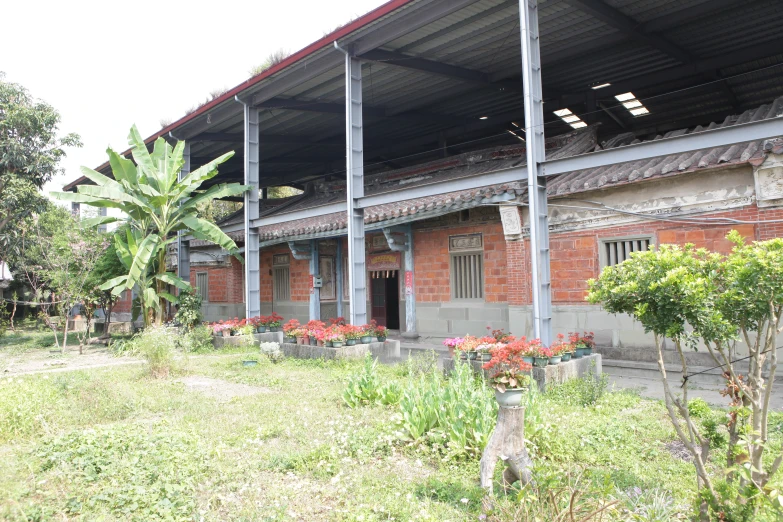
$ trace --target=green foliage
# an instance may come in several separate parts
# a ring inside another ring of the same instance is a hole
[[[118,343],[115,349],[115,353],[121,353],[131,355],[139,355],[147,361],[150,374],[155,377],[163,378],[168,376],[174,366],[174,357],[177,341],[177,337],[169,328],[152,326],[145,329],[126,342]]]
[[[712,413],[712,409],[710,407],[707,402],[700,398],[691,399],[688,403],[688,410],[691,416],[698,418],[706,418]]]
[[[201,312],[202,299],[200,294],[191,288],[180,291],[177,309],[177,313],[175,317],[175,321],[191,330],[202,322],[203,316]]]
[[[0,72],[0,258],[6,259],[8,243],[17,237],[17,226],[24,217],[44,209],[47,201],[39,192],[52,177],[62,171],[58,164],[65,155],[65,148],[82,146],[76,133],[58,137],[60,115],[52,106],[33,98],[23,86],[6,81]]]
[[[185,353],[210,353],[214,352],[213,337],[212,329],[206,326],[201,325],[188,330],[180,335],[178,344]]]
[[[547,390],[547,394],[556,400],[568,401],[583,406],[592,406],[596,404],[606,392],[609,379],[608,375],[604,373],[597,375],[594,368],[582,377],[570,379],[559,385],[553,386]]]
[[[177,304],[177,299],[166,290],[170,284],[181,290],[189,288],[189,284],[166,270],[165,256],[167,248],[178,232],[188,233],[198,239],[213,242],[238,257],[238,249],[235,243],[213,223],[198,216],[198,206],[207,201],[243,194],[249,187],[234,183],[215,185],[205,190],[200,190],[201,184],[218,175],[217,167],[233,156],[234,152],[229,152],[203,165],[180,180],[179,174],[184,163],[183,155],[185,143],[180,141],[174,148],[161,137],[156,140],[151,154],[134,124],[129,136],[133,161],[108,148],[113,179],[83,166],[82,173],[95,185],[79,185],[78,193],[60,192],[51,194],[60,200],[77,202],[96,207],[116,208],[122,211],[125,218],[105,217],[96,218],[90,222],[96,224],[124,221],[128,227],[125,235],[115,234],[115,246],[122,262],[127,270],[126,274],[108,281],[100,289],[111,290],[116,294],[138,286],[146,325],[153,321],[161,324],[165,301]]]
[[[262,63],[256,66],[252,67],[249,73],[251,77],[257,76],[272,67],[284,61],[290,54],[287,50],[281,48],[270,53]]]
[[[351,376],[348,380],[342,396],[344,402],[351,408],[375,404],[382,405],[391,405],[399,403],[401,391],[399,384],[393,381],[383,382],[378,374],[377,361],[369,352],[365,357],[363,370],[359,373]]]
[[[671,495],[665,490],[658,488],[651,489],[646,491],[637,487],[628,491],[621,497],[628,512],[629,520],[637,522],[668,522],[674,519],[677,514],[682,511],[682,507],[676,504]]]
[[[458,459],[478,456],[485,446],[495,426],[497,411],[497,403],[483,379],[475,374],[468,365],[458,365],[446,380],[438,370],[408,379],[399,402],[398,433],[401,438],[420,444],[425,444],[449,459]]]
[[[146,426],[134,424],[122,427],[110,426],[87,430],[78,430],[57,438],[47,438],[39,444],[36,455],[40,461],[39,474],[62,477],[72,484],[74,496],[66,504],[70,516],[78,516],[83,513],[106,513],[118,519],[133,520],[192,520],[196,513],[195,495],[201,478],[209,469],[209,458],[197,437],[167,428],[164,423],[151,429]]]

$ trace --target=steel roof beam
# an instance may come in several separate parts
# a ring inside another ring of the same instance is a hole
[[[584,12],[625,34],[632,39],[636,40],[648,46],[656,49],[683,63],[689,63],[693,60],[689,53],[659,35],[652,35],[643,31],[641,24],[600,0],[569,0],[569,3]]]
[[[512,81],[502,81],[492,82],[488,74],[482,72],[442,63],[435,61],[406,55],[396,52],[381,50],[373,50],[360,56],[361,59],[427,73],[460,81],[469,84],[501,92],[522,92],[521,83]]]

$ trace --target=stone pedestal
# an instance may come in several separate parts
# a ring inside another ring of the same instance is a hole
[[[213,339],[213,344],[217,350],[224,347],[233,346],[241,346],[244,342],[244,338],[241,336],[232,336],[228,337],[216,336]],[[256,344],[263,342],[267,343],[270,342],[275,342],[282,345],[283,337],[283,332],[268,332],[266,333],[258,333],[254,334]]]
[[[569,379],[576,377],[581,377],[590,372],[600,375],[602,372],[601,354],[594,354],[553,365],[549,365],[542,368],[534,367],[532,371],[532,377],[536,381],[539,391],[545,392],[547,385],[556,384],[561,384]],[[483,373],[487,378],[489,373],[482,368],[485,362],[473,360],[469,362],[476,373]],[[455,359],[444,359],[443,366],[446,373],[450,372],[454,367],[455,363]]]
[[[120,321],[116,322],[112,321],[109,325],[109,334],[128,334],[132,333],[132,322]],[[102,336],[105,332],[105,326],[106,326],[104,322],[95,322],[94,327],[95,333]]]

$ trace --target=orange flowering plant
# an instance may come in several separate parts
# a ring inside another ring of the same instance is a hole
[[[483,365],[483,369],[491,371],[489,379],[493,388],[502,393],[509,389],[515,389],[526,388],[530,383],[530,371],[533,367],[522,359],[529,350],[529,343],[525,340],[518,340],[505,345],[497,345],[491,351],[492,359]]]

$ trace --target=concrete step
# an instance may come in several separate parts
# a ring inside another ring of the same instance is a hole
[[[657,362],[648,362],[612,359],[603,359],[603,369],[606,374],[627,378],[632,377],[660,381],[660,375]],[[725,386],[725,381],[720,368],[714,368],[714,364],[707,366],[688,365],[689,383],[694,386]],[[671,382],[681,383],[683,378],[680,364],[665,364],[667,375]],[[734,370],[744,374],[748,369],[747,364],[736,363]],[[783,386],[779,380],[774,386]]]

